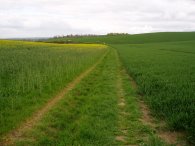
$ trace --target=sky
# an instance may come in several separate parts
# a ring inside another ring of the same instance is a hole
[[[105,34],[111,32],[129,33],[131,34],[155,32],[178,31],[195,31],[195,0],[0,0],[0,38],[30,37],[51,37],[56,35],[79,34]]]

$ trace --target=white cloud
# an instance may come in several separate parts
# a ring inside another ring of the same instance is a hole
[[[195,0],[122,0],[53,0],[0,0],[0,38],[11,37],[28,37],[51,36],[59,34],[82,33],[93,33],[102,34],[110,32],[117,32],[140,33],[162,31],[195,31]]]

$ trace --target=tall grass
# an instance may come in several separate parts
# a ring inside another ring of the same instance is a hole
[[[195,136],[195,48],[195,42],[191,41],[192,42],[158,43],[154,44],[132,45],[114,45],[117,49],[124,64],[127,69],[129,74],[134,78],[139,86],[139,93],[145,95],[148,102],[151,108],[159,118],[163,118],[167,120],[168,123],[171,128],[176,130],[187,131],[190,140],[194,142]]]
[[[97,45],[93,44],[89,45],[84,45],[80,44],[74,45],[62,45],[41,43],[37,43],[14,41],[0,41],[0,135],[1,135],[17,126],[21,121],[32,114],[34,110],[40,107],[50,98],[64,87],[72,80],[83,71],[96,62],[101,55],[106,51],[106,46],[102,45]]]

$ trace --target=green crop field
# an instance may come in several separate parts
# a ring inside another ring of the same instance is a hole
[[[18,125],[20,121],[31,115],[37,109],[43,105],[50,98],[57,92],[63,88],[69,82],[94,63],[106,50],[106,46],[100,45],[61,45],[40,43],[36,43],[13,41],[0,41],[0,126],[0,135],[1,135]]]
[[[158,33],[131,35],[101,36],[55,38],[48,39],[44,42],[11,41],[3,40],[0,41],[0,145],[5,146],[11,145],[22,146],[106,146],[114,145],[119,146],[127,145],[135,146],[193,146],[195,143],[195,55],[195,32],[170,32],[168,33]]]
[[[156,115],[160,118],[165,118],[170,127],[176,130],[184,130],[189,132],[189,138],[194,140],[195,136],[195,41],[188,42],[161,43],[150,44],[138,45],[114,45],[117,49],[124,64],[129,74],[134,78],[136,82],[139,86],[139,94],[144,95],[144,97],[147,102]]]
[[[168,42],[181,41],[185,41],[194,40],[195,38],[195,32],[164,32],[160,33],[148,33],[144,34],[126,35],[121,35],[111,36],[107,35],[99,36],[90,36],[76,37],[58,38],[52,38],[47,40],[47,42],[64,43],[70,42],[73,43],[97,43],[116,44],[143,44],[147,43],[164,42]]]

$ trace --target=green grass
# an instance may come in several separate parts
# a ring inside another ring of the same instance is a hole
[[[0,109],[0,136],[1,136],[10,130],[16,127],[25,119],[31,115],[35,110],[39,108],[64,87],[77,76],[82,72],[95,63],[99,58],[107,49],[107,47],[103,45],[97,45],[93,44],[89,45],[80,44],[74,45],[62,45],[56,44],[38,43],[15,41],[0,41]]]
[[[116,44],[141,44],[145,43],[164,42],[169,42],[180,41],[184,41],[195,40],[195,32],[164,32],[160,33],[149,33],[145,34],[127,35],[108,36],[83,37],[67,38],[48,39],[47,42],[64,43],[70,42],[73,43],[97,43]]]
[[[76,146],[105,146],[124,145],[120,142],[116,141],[116,136],[121,134],[121,132],[118,124],[120,120],[122,120],[124,125],[128,125],[128,132],[127,134],[128,138],[126,144],[145,146],[165,146],[166,144],[157,138],[155,136],[152,130],[147,126],[140,122],[141,111],[140,111],[135,91],[131,87],[129,83],[129,79],[127,74],[121,74],[122,78],[122,87],[124,88],[125,98],[128,104],[125,109],[125,111],[131,114],[126,119],[120,119],[119,114],[120,110],[118,107],[118,102],[119,98],[117,95],[118,88],[117,87],[117,76],[121,69],[121,67],[117,65],[118,63],[117,55],[115,50],[111,49],[109,53],[91,74],[83,80],[57,105],[39,122],[35,128],[30,131],[27,131],[22,139],[17,141],[15,145],[20,146],[43,146],[54,146],[52,145],[61,146],[69,145]]]
[[[109,48],[104,45],[91,44],[91,43],[105,43],[113,47],[118,51],[121,61],[130,76],[131,75],[138,85],[137,92],[131,87],[127,73],[121,73],[126,104],[123,110],[129,114],[125,117],[120,117],[120,108],[118,107],[117,86],[117,75],[123,67],[118,64],[116,52],[111,48],[108,55],[99,66],[72,91],[38,123],[35,128],[25,134],[26,137],[21,141],[17,141],[17,145],[81,145],[85,146],[96,145],[121,145],[125,144],[115,140],[116,136],[121,134],[119,123],[126,127],[128,131],[126,144],[145,146],[165,146],[166,144],[156,136],[155,132],[149,127],[140,122],[141,112],[138,104],[139,100],[136,94],[140,94],[152,110],[153,115],[158,118],[166,121],[170,129],[186,132],[188,137],[189,141],[194,142],[195,136],[195,53],[195,32],[171,32],[169,33],[157,33],[133,35],[103,36],[53,39],[50,39],[46,42],[66,43],[69,39],[73,43],[90,43],[90,44],[67,44],[38,43],[15,41],[0,41],[0,136],[15,128],[35,111],[39,108],[77,76],[97,61],[100,56]]]
[[[147,143],[144,143],[139,146],[177,146],[175,145],[171,145],[167,144],[160,139],[154,135],[151,135],[149,138]]]
[[[157,117],[162,118],[166,120],[170,128],[176,130],[187,131],[189,140],[194,141],[195,137],[195,76],[195,48],[195,41],[188,42],[178,42],[166,43],[144,44],[139,44],[113,45],[118,51],[120,55],[121,59],[129,74],[134,78],[138,85],[139,89],[139,94],[144,95],[145,99]]]

